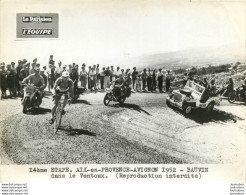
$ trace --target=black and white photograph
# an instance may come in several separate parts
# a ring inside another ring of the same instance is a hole
[[[237,164],[245,167],[246,113],[246,28],[245,1],[170,1],[158,0],[78,1],[16,1],[1,1],[0,56],[0,165],[29,165],[124,164],[184,164]]]

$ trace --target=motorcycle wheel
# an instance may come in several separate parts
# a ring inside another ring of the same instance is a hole
[[[27,112],[28,105],[30,101],[29,98],[26,97],[23,102],[23,113],[26,114]]]
[[[228,100],[230,103],[234,103],[236,100],[236,96],[235,92],[231,92],[228,96]]]
[[[103,100],[105,106],[107,106],[110,102],[111,100],[109,99],[111,99],[109,94],[106,94],[104,98],[104,102]]]
[[[119,99],[119,104],[121,105],[125,102],[126,98],[125,96],[121,97]]]

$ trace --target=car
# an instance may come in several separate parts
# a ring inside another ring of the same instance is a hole
[[[169,107],[173,106],[178,108],[184,112],[184,114],[189,114],[195,109],[201,109],[210,112],[213,110],[215,105],[219,105],[221,100],[221,98],[217,96],[212,96],[209,94],[209,90],[202,86],[194,82],[195,81],[188,80],[184,88],[178,89],[173,91],[169,93],[166,99],[166,103]]]

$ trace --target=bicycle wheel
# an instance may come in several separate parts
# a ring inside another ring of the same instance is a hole
[[[54,133],[56,134],[59,128],[61,122],[62,116],[62,109],[63,111],[62,105],[59,105],[56,110],[55,113],[55,118]]]

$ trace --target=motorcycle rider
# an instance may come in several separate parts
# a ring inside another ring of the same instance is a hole
[[[244,82],[241,87],[242,87],[242,91],[241,91],[244,96],[244,101],[246,101],[246,80],[245,78]]]
[[[43,99],[44,93],[45,83],[43,77],[39,74],[40,70],[39,66],[34,68],[34,73],[25,78],[22,82],[24,84],[32,84],[40,89],[38,91],[37,95],[38,93],[38,97],[40,101],[41,103],[42,101],[42,97]]]
[[[62,72],[62,76],[58,78],[55,82],[54,88],[55,92],[54,99],[54,105],[51,111],[52,117],[49,122],[52,124],[54,123],[54,114],[56,109],[58,105],[58,101],[60,100],[61,96],[57,95],[59,93],[67,93],[67,88],[69,93],[68,96],[66,98],[63,106],[65,106],[62,108],[65,108],[68,98],[69,99],[73,98],[74,94],[74,85],[73,81],[69,78],[69,73],[67,71],[63,71],[65,72]],[[65,114],[65,112],[63,109],[63,114]]]

